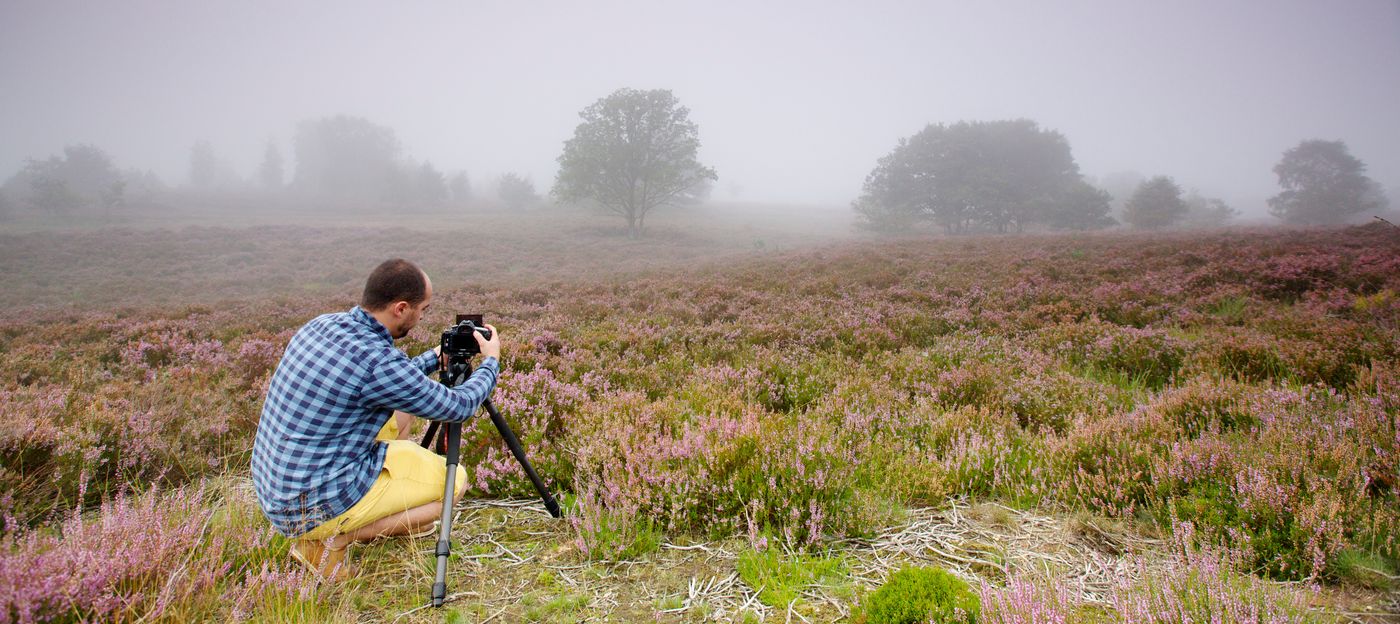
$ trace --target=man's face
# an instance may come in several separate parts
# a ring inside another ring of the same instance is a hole
[[[421,320],[431,306],[433,295],[433,289],[431,281],[425,277],[426,285],[424,300],[417,306],[412,306],[403,301],[394,305],[397,306],[402,305],[402,311],[395,315],[399,318],[398,327],[389,328],[392,339],[399,339],[407,336],[410,332]]]

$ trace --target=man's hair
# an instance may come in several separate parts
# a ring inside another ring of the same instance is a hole
[[[415,307],[427,297],[427,284],[424,272],[411,262],[400,258],[385,261],[376,267],[367,279],[360,304],[362,308],[368,311],[378,311],[395,302],[404,301]]]

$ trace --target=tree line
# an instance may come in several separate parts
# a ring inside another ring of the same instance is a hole
[[[46,214],[72,215],[99,209],[107,211],[135,202],[145,202],[161,198],[190,199],[190,195],[253,193],[281,195],[292,198],[398,206],[464,205],[475,197],[472,182],[465,171],[443,172],[428,161],[416,162],[403,156],[402,145],[393,129],[360,117],[341,115],[299,121],[291,142],[294,167],[290,171],[276,142],[268,141],[261,162],[250,177],[242,177],[219,154],[207,140],[195,141],[189,151],[186,183],[170,186],[152,172],[119,168],[107,152],[91,144],[66,145],[62,153],[43,159],[32,158],[0,187],[0,219],[22,205]],[[508,172],[491,181],[491,189],[500,202],[513,209],[522,209],[541,199],[529,177]]]
[[[861,197],[852,204],[861,227],[880,232],[903,232],[932,225],[950,234],[1019,231],[1033,225],[1064,230],[1091,230],[1117,225],[1110,213],[1113,196],[1085,180],[1073,158],[1068,141],[1059,132],[1043,129],[1031,120],[1018,120],[932,124],[912,136],[900,140],[892,151],[880,159],[865,181]],[[1274,169],[1283,191],[1269,200],[1271,214],[1288,224],[1311,225],[1343,222],[1357,214],[1385,209],[1389,202],[1377,183],[1364,175],[1365,164],[1350,154],[1342,141],[1307,140],[1286,152]],[[1121,219],[1132,228],[1155,229],[1179,226],[1221,226],[1239,214],[1221,199],[1185,192],[1172,177],[1160,175],[1139,182],[1123,203]]]
[[[1139,181],[1126,198],[1116,198],[1082,176],[1065,136],[1027,119],[932,124],[902,140],[878,162],[865,179],[860,197],[852,203],[860,227],[881,233],[933,227],[950,234],[1023,232],[1029,227],[1087,231],[1117,225],[1113,204],[1121,203],[1121,220],[1130,227],[1148,229],[1182,226],[1220,226],[1239,214],[1222,200],[1183,190],[1172,177],[1161,175]],[[703,202],[718,176],[698,159],[699,129],[671,91],[622,88],[596,101],[579,112],[581,120],[557,159],[559,169],[550,194],[558,202],[591,205],[622,217],[631,236],[640,236],[654,208]],[[444,173],[429,163],[406,160],[394,130],[359,117],[340,115],[298,122],[292,142],[295,170],[287,177],[282,153],[270,141],[252,182],[240,178],[218,158],[209,142],[196,142],[189,153],[189,187],[193,189],[248,188],[351,202],[377,202],[395,205],[438,205],[470,201],[474,190],[465,172]],[[1274,169],[1283,191],[1269,199],[1270,213],[1289,224],[1311,225],[1342,222],[1360,213],[1386,209],[1389,200],[1342,141],[1305,140],[1285,153]],[[46,160],[32,159],[0,189],[0,219],[13,209],[12,196],[43,212],[64,212],[88,205],[112,210],[132,195],[156,194],[166,189],[154,174],[133,170],[119,171],[105,152],[91,145],[75,145]],[[496,180],[497,197],[510,208],[520,209],[541,200],[530,178],[509,172]]]

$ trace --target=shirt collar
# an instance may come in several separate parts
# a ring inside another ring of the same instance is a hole
[[[366,326],[393,345],[393,339],[386,327],[361,307],[356,304],[349,312],[351,318],[358,322]]]

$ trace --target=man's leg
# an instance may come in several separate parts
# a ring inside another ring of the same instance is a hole
[[[397,427],[397,439],[402,440],[410,440],[410,429],[413,423],[415,416],[401,411],[394,411],[393,418]]]
[[[441,517],[446,473],[445,459],[410,441],[390,441],[385,460],[385,468],[367,495],[342,516],[352,528],[346,529],[337,528],[334,520],[323,525],[297,541],[293,554],[313,567],[323,576],[338,581],[354,576],[345,555],[346,549],[352,543],[368,541],[380,537],[403,535],[419,531]],[[452,500],[454,506],[466,488],[466,471],[461,465],[456,467],[455,485]],[[375,518],[367,521],[353,518]]]
[[[328,542],[328,547],[334,550],[345,549],[349,544],[372,541],[377,538],[404,535],[416,532],[430,525],[441,517],[443,505],[441,501],[435,501],[401,512],[390,515],[375,521],[370,524],[350,532],[336,535]],[[453,499],[454,508],[460,497],[458,493]]]

